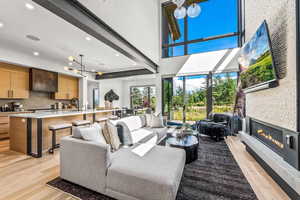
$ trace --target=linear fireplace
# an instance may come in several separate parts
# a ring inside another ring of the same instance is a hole
[[[300,170],[299,147],[299,134],[295,132],[261,121],[253,118],[249,118],[249,131],[250,135],[254,137],[260,141],[273,151],[282,157],[285,161],[298,170]]]

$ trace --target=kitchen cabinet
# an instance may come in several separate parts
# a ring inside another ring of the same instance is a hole
[[[4,63],[0,63],[0,98],[5,99],[25,99],[29,98],[29,71],[27,68],[23,68],[13,65]]]
[[[78,92],[78,78],[60,74],[58,77],[58,91],[59,92],[55,93],[55,99],[60,100],[70,100],[73,98],[77,98],[79,97]]]

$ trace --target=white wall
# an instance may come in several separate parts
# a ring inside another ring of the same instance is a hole
[[[284,78],[280,80],[280,86],[272,89],[269,89],[247,94],[246,97],[246,111],[248,116],[276,125],[296,131],[297,124],[296,117],[297,104],[296,101],[296,27],[295,10],[296,12],[295,0],[277,0],[275,4],[273,0],[254,0],[248,1],[246,0],[246,24],[246,40],[250,39],[260,24],[265,20],[266,20],[268,24],[272,42],[274,58],[276,67],[286,72],[285,73]]]
[[[108,80],[103,80],[99,81],[100,87],[100,106],[103,107],[105,106],[105,102],[104,98],[105,94],[111,90],[111,89],[119,96],[119,100],[113,102],[113,107],[123,107],[123,80],[119,79],[106,79]]]
[[[132,0],[128,1],[122,0],[108,0],[104,1],[86,0],[80,0],[81,3],[87,7],[93,12],[101,19],[110,26],[132,44],[155,62],[158,63],[159,61],[159,53],[160,47],[159,40],[160,36],[159,31],[159,11],[160,9],[158,0]]]

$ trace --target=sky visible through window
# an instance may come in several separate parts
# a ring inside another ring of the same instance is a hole
[[[187,41],[214,36],[238,32],[238,15],[237,0],[209,0],[206,2],[198,3],[201,7],[202,11],[198,17],[194,18],[187,17],[188,30]],[[200,53],[203,52],[214,51],[223,49],[234,48],[238,46],[238,37],[236,36],[224,38],[203,42],[188,44],[188,54]],[[182,20],[178,20],[181,36],[178,40],[171,42],[173,43],[184,42],[184,19],[180,19]],[[184,46],[177,46],[172,48],[172,52],[173,56],[179,56],[184,55]]]

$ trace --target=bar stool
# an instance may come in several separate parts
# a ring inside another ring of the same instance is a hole
[[[52,147],[47,151],[52,154],[53,154],[55,149],[58,148],[59,148],[60,145],[58,144],[56,144],[56,131],[70,128],[71,133],[72,135],[72,124],[68,123],[64,123],[62,124],[57,124],[49,125],[49,129],[52,133]]]
[[[90,121],[86,120],[76,120],[72,122],[72,125],[77,127],[80,126],[84,126],[89,125],[92,123]]]

